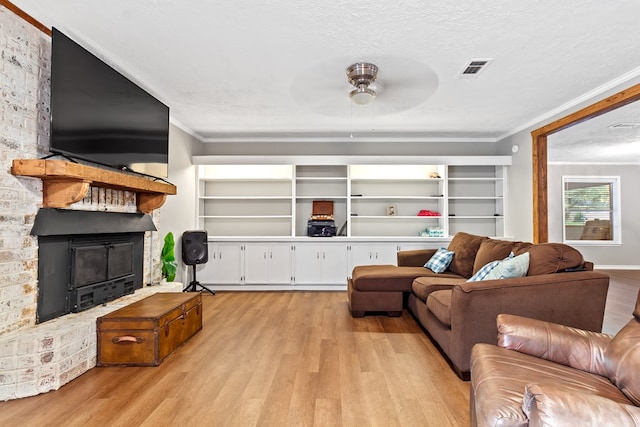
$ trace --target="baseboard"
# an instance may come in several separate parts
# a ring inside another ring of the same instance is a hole
[[[346,291],[347,287],[346,284],[336,285],[224,285],[202,284],[201,285],[215,291]]]
[[[594,270],[640,270],[640,265],[594,265]]]

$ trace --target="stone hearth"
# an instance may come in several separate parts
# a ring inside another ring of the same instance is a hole
[[[96,366],[97,347],[96,336],[96,319],[102,316],[157,292],[181,292],[184,284],[177,282],[154,286],[148,286],[137,290],[134,294],[125,296],[104,306],[99,306],[80,313],[72,313],[44,323],[0,336],[0,401],[25,397],[55,390],[92,368]]]

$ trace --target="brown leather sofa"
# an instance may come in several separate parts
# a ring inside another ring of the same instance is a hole
[[[456,373],[463,379],[469,378],[471,348],[477,343],[495,343],[497,331],[495,321],[497,315],[501,313],[515,314],[593,331],[601,331],[609,280],[609,276],[593,271],[593,263],[585,262],[579,251],[567,245],[554,243],[537,244],[491,239],[466,233],[456,233],[447,248],[455,253],[448,270],[437,274],[423,266],[436,251],[430,249],[398,252],[398,266],[356,266],[348,283],[349,306],[353,317],[361,317],[367,312],[382,312],[393,315],[400,315],[404,307],[410,311],[447,357]],[[469,278],[487,263],[507,257],[512,252],[517,256],[528,251],[530,260],[526,277],[466,282]]]
[[[474,346],[471,358],[471,420],[473,426],[640,426],[640,329],[640,293],[631,320],[614,336],[582,330],[552,323],[511,315],[498,315],[498,345],[480,344]]]

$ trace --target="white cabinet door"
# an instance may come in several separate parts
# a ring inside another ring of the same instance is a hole
[[[202,266],[202,269],[197,269],[197,280],[203,284],[225,284],[240,285],[242,282],[242,243],[208,243],[208,262]]]
[[[269,263],[268,259],[269,249],[268,245],[245,244],[245,273],[244,278],[245,284],[268,284]]]
[[[296,284],[319,284],[322,272],[322,268],[321,251],[320,247],[314,244],[296,244],[294,252],[294,279]]]
[[[226,284],[241,284],[242,280],[242,262],[241,244],[210,244],[209,262],[213,261],[215,266],[216,279],[215,283]]]
[[[291,284],[291,253],[289,244],[273,244],[269,245],[251,244],[245,244],[245,284]]]
[[[294,256],[294,276],[296,284],[307,284],[311,285],[328,284],[345,284],[348,273],[348,264],[347,245],[343,243],[332,244],[300,243],[295,245]]]
[[[350,268],[359,265],[372,265],[389,264],[396,265],[397,261],[397,245],[392,243],[388,244],[378,244],[374,245],[362,244],[350,244],[351,252],[351,263]]]
[[[330,244],[322,248],[322,274],[323,284],[338,284],[345,285],[347,278],[349,275],[349,268],[347,246],[346,244]]]
[[[269,270],[268,268],[269,279],[268,283],[273,284],[291,284],[292,279],[291,258],[291,244],[280,244],[278,245],[270,245],[269,248]]]

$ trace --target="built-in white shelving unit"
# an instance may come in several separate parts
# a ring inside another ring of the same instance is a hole
[[[294,211],[292,198],[293,194],[292,185],[293,167],[289,165],[219,165],[214,167],[200,167],[198,183],[198,211],[199,227],[214,236],[236,236],[240,235],[259,236],[286,236],[291,234]]]
[[[448,226],[449,234],[452,235],[459,231],[463,231],[471,233],[502,237],[505,229],[504,218],[504,168],[496,166],[448,166],[447,186],[448,194]]]
[[[350,178],[351,186],[350,196],[351,206],[350,236],[417,236],[428,228],[438,228],[444,230],[443,211],[445,207],[444,200],[444,166],[414,165],[352,165]],[[419,216],[419,211],[428,210],[440,216]]]
[[[295,211],[296,215],[294,236],[306,236],[307,228],[307,221],[312,213],[313,200],[323,200],[334,201],[334,218],[336,224],[339,228],[347,221],[348,203],[348,166],[344,165],[330,166],[300,165],[295,167]]]
[[[494,162],[484,157],[480,164],[470,162],[450,164],[383,164],[379,163],[332,164],[325,159],[319,164],[227,164],[199,164],[198,169],[197,222],[200,229],[208,231],[210,262],[199,267],[198,280],[217,289],[269,290],[280,289],[345,289],[347,276],[354,266],[361,264],[395,264],[397,250],[445,247],[452,235],[459,231],[504,238],[505,226],[505,167],[510,163],[501,158]],[[311,215],[313,202],[318,200],[333,201],[335,224],[343,233],[333,238],[307,237],[307,222]],[[418,214],[432,212],[433,216]]]
[[[500,237],[504,237],[504,165],[461,166],[431,165],[342,165],[334,166],[298,165],[199,165],[198,224],[212,236],[306,237],[307,221],[312,213],[313,200],[329,200],[333,202],[336,227],[343,228],[345,237],[416,237],[428,229],[442,230],[442,235],[446,237],[461,231]],[[421,210],[431,212],[434,216],[420,215]]]

